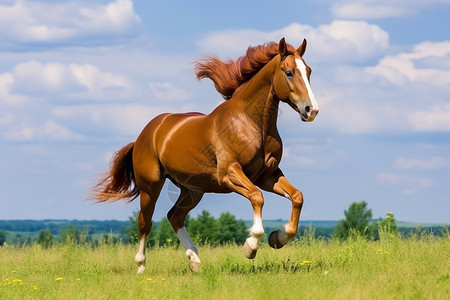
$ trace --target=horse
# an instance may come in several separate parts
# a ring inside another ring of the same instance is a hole
[[[245,55],[235,60],[222,61],[216,56],[209,56],[194,63],[197,80],[208,78],[212,80],[216,89],[226,101],[221,102],[209,115],[196,112],[182,113],[165,113],[157,116],[148,123],[135,141],[123,147],[112,158],[110,169],[93,189],[93,199],[99,202],[110,202],[122,199],[129,202],[140,196],[140,211],[138,217],[138,224],[140,236],[139,250],[135,257],[139,273],[144,273],[146,260],[146,241],[152,227],[152,217],[159,194],[166,179],[172,181],[181,191],[176,202],[168,212],[167,217],[185,250],[190,269],[195,272],[201,270],[201,262],[197,248],[192,241],[185,227],[185,217],[199,202],[205,193],[227,193],[234,192],[243,196],[249,200],[253,209],[253,223],[243,247],[243,254],[251,260],[256,256],[264,230],[262,222],[263,195],[261,190],[275,193],[288,199],[293,203],[289,222],[281,229],[269,234],[269,245],[277,249],[282,247],[297,234],[299,219],[303,203],[303,194],[288,181],[279,167],[282,154],[282,141],[276,126],[280,101],[286,103],[296,111],[304,122],[312,122],[320,110],[310,86],[311,69],[303,59],[307,43],[305,38],[300,46],[296,49],[282,38],[278,43],[272,42],[248,48]]]

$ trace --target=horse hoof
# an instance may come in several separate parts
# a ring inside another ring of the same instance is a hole
[[[145,270],[145,265],[141,265],[138,267],[137,274],[143,274]]]
[[[201,262],[197,261],[193,261],[191,260],[189,264],[189,266],[191,271],[197,273],[195,272],[200,272],[201,270]]]
[[[269,237],[268,241],[270,246],[275,249],[279,249],[283,247],[285,245],[281,243],[280,244],[279,238],[278,238],[280,230],[276,230],[278,231],[273,231],[269,236]]]
[[[250,259],[254,259],[256,255],[257,251],[257,249],[253,249],[248,245],[247,241],[246,241],[243,247],[243,253],[246,258]]]

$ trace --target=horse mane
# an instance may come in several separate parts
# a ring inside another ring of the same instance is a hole
[[[200,60],[195,63],[195,72],[198,79],[208,78],[213,81],[216,89],[222,96],[226,100],[230,99],[236,89],[244,83],[248,81],[273,58],[279,53],[279,43],[271,42],[256,46],[249,47],[245,55],[240,57],[236,60],[230,59],[224,62],[215,55],[208,56]],[[296,51],[292,45],[287,44],[287,49],[290,54],[294,54]]]

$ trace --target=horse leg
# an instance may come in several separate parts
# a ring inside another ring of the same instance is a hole
[[[243,254],[249,259],[253,259],[256,255],[259,245],[261,239],[264,234],[264,230],[262,222],[262,209],[264,201],[262,193],[247,177],[244,173],[240,165],[234,162],[229,168],[226,177],[224,181],[231,190],[240,194],[249,199],[253,208],[253,224],[250,230],[250,236],[247,238],[243,248]]]
[[[273,192],[289,199],[292,203],[292,207],[291,216],[289,222],[285,225],[283,229],[272,232],[269,236],[269,245],[273,248],[277,249],[281,248],[289,242],[289,240],[297,234],[299,219],[303,203],[303,194],[290,183],[284,176],[281,170],[277,169],[272,176],[267,179],[259,186],[266,191]]]
[[[203,193],[190,190],[181,186],[181,192],[179,197],[177,201],[168,213],[167,215],[168,219],[177,235],[179,239],[186,251],[186,256],[188,257],[190,269],[195,272],[200,271],[201,267],[201,262],[198,256],[198,250],[192,241],[185,227],[185,220],[188,213],[198,204],[202,197]]]
[[[142,274],[145,270],[145,266],[146,258],[145,253],[147,241],[147,238],[151,231],[152,225],[152,218],[155,207],[156,202],[162,187],[163,182],[159,182],[159,183],[152,185],[148,192],[141,191],[140,196],[140,205],[141,209],[138,218],[138,225],[140,236],[139,250],[135,257],[135,261],[138,266],[137,274]]]

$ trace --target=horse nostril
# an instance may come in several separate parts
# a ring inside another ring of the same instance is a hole
[[[305,109],[305,110],[308,114],[310,111],[310,106],[306,106]]]

